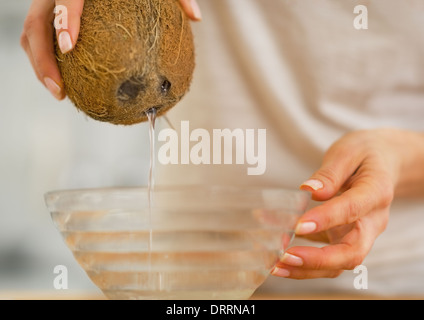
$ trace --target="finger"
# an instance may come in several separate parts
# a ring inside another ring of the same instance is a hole
[[[56,99],[61,100],[65,97],[64,96],[62,88],[56,83],[61,83],[60,74],[59,77],[56,73],[56,76],[46,76],[43,78],[37,75],[37,77],[45,86]],[[21,40],[21,44],[24,49],[26,52],[29,60],[34,70],[36,70],[38,67],[34,60],[31,49],[29,46],[29,43],[27,38],[25,34],[23,34]],[[58,80],[54,80],[51,78],[57,78]],[[51,74],[55,74],[54,72]]]
[[[356,136],[348,135],[331,146],[325,155],[323,161],[321,168],[312,175],[309,180],[308,180],[301,185],[300,189],[312,192],[312,199],[319,201],[328,200],[338,193],[338,192],[349,177],[352,176],[361,164],[365,157],[365,155],[362,151],[362,145],[361,140]]]
[[[189,18],[195,21],[199,21],[202,20],[202,16],[201,13],[200,8],[196,0],[180,0],[180,3],[184,11],[185,11]]]
[[[281,261],[278,265],[286,268],[287,266],[301,268],[307,270],[349,270],[354,268],[362,262],[368,252],[370,245],[368,240],[365,244],[362,240],[360,245],[344,243],[325,246],[321,248],[315,247],[294,247],[285,253]]]
[[[23,32],[21,36],[20,41],[21,46],[24,50],[25,51],[32,66],[35,72],[35,66],[31,50],[29,46],[29,42],[27,36],[25,32]],[[38,78],[38,75],[37,76]]]
[[[338,244],[321,248],[311,247],[294,247],[284,255],[282,261],[277,263],[272,273],[277,276],[298,279],[327,278],[333,278],[338,276],[344,270],[350,270],[362,263],[362,254],[360,255],[347,245],[345,244]]]
[[[53,21],[53,2],[49,0],[41,0],[33,2],[30,8],[29,13],[25,21],[23,34],[21,37],[21,43],[27,54],[38,78],[47,88],[51,92],[53,96],[60,100],[65,97],[61,76],[56,61],[53,43],[53,27],[51,22]]]
[[[370,251],[375,240],[384,230],[387,225],[389,213],[389,209],[383,209],[371,213],[364,218],[352,225],[351,229],[345,236],[341,238],[339,243],[322,247],[322,248],[301,246],[293,247],[287,250],[278,264],[281,267],[292,267],[301,268],[307,270],[351,270],[360,265]]]
[[[286,266],[277,266],[272,270],[271,274],[278,277],[302,280],[303,279],[308,279],[329,278],[335,278],[339,276],[344,270],[308,270],[294,267]]]
[[[390,179],[382,173],[374,171],[371,173],[365,172],[360,172],[359,176],[349,189],[342,194],[308,211],[300,218],[296,228],[296,235],[303,235],[327,230],[337,226],[344,225],[352,223],[374,211],[388,208],[393,198],[394,189],[390,182]]]
[[[84,0],[56,0],[54,25],[56,30],[56,35],[58,40],[58,44],[61,52],[65,54],[73,49],[77,41],[80,29],[81,20],[81,16],[83,11],[84,4]]]

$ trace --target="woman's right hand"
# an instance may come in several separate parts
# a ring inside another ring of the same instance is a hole
[[[80,28],[80,20],[83,10],[84,4],[84,0],[33,0],[26,18],[23,31],[20,39],[21,45],[26,52],[38,79],[40,80],[56,99],[61,100],[65,98],[66,94],[64,88],[63,82],[55,57],[53,37],[52,38],[55,16],[55,8],[62,6],[66,7],[67,11],[67,27],[58,29],[56,31],[59,47],[64,54],[72,50],[77,42]],[[190,19],[194,21],[201,21],[201,16],[200,10],[196,0],[179,0],[182,7]]]

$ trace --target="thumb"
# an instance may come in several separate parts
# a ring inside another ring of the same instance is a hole
[[[362,162],[362,157],[358,154],[352,154],[352,148],[348,148],[344,143],[335,143],[328,151],[324,157],[321,167],[306,181],[299,187],[302,190],[308,191],[312,193],[312,200],[321,201],[329,200],[337,194],[345,183],[356,171]]]
[[[189,17],[191,19],[195,21],[199,21],[202,20],[202,16],[200,8],[196,0],[180,0],[180,3],[182,7],[185,12]]]

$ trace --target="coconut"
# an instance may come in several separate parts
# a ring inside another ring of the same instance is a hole
[[[129,125],[142,122],[147,120],[146,112],[155,107],[158,116],[162,115],[179,102],[189,89],[195,65],[193,36],[189,20],[177,0],[85,0],[79,37],[74,50],[65,54],[61,53],[56,42],[56,55],[67,95],[77,108],[93,119],[114,124]]]

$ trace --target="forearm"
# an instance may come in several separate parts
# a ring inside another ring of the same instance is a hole
[[[393,141],[397,146],[399,154],[401,160],[399,173],[395,189],[395,197],[411,198],[412,197],[420,197],[424,198],[424,133],[408,131],[397,131],[393,137]]]

